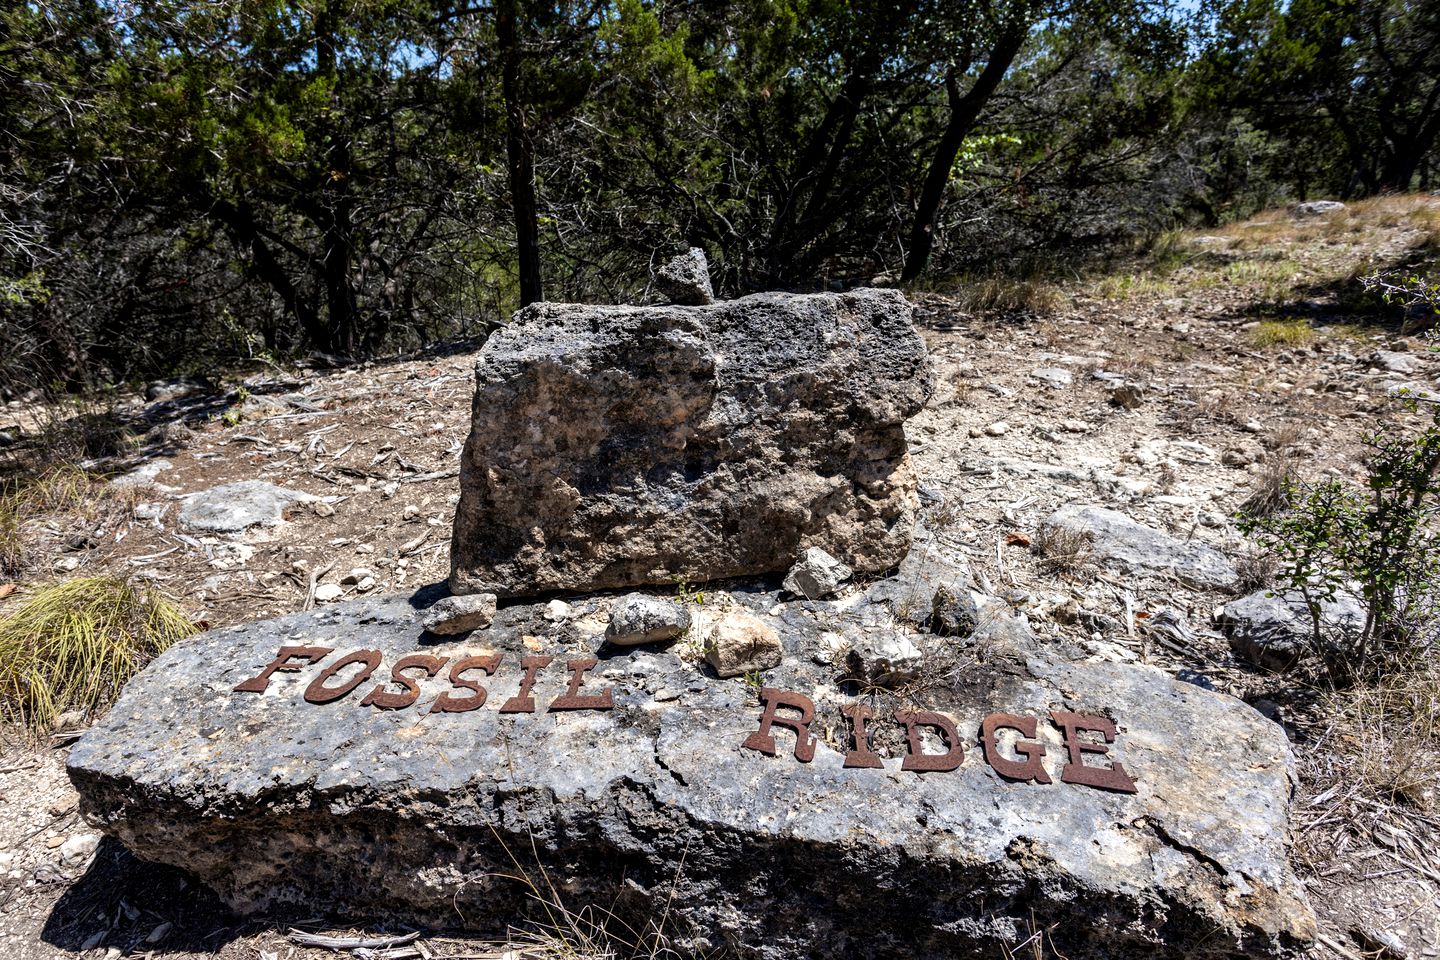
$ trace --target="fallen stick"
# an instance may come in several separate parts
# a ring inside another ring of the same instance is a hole
[[[311,573],[309,577],[307,596],[303,609],[308,610],[313,609],[318,580],[333,569],[336,561],[332,561],[324,567]]]
[[[417,940],[420,936],[420,932],[416,931],[406,934],[387,937],[370,938],[334,937],[318,934],[314,934],[292,928],[287,933],[288,939],[300,945],[325,948],[335,950],[381,949],[403,945]]]

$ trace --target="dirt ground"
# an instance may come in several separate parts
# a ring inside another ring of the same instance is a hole
[[[1094,658],[1147,663],[1244,700],[1284,726],[1296,749],[1300,782],[1293,809],[1296,867],[1307,886],[1323,933],[1313,955],[1440,957],[1440,813],[1435,796],[1434,739],[1414,732],[1440,715],[1432,698],[1428,717],[1360,715],[1296,675],[1265,674],[1235,660],[1214,621],[1229,597],[1115,574],[1088,564],[1057,572],[1031,547],[1049,513],[1065,503],[1103,503],[1179,537],[1221,547],[1261,584],[1265,569],[1234,523],[1241,504],[1281,466],[1308,478],[1363,476],[1364,437],[1379,425],[1417,422],[1386,394],[1397,385],[1437,389],[1440,359],[1396,326],[1356,326],[1350,310],[1362,273],[1432,261],[1440,244],[1440,198],[1412,197],[1377,201],[1306,221],[1277,210],[1222,230],[1166,237],[1166,246],[1093,275],[1022,283],[978,294],[973,286],[912,295],[938,374],[936,396],[909,428],[930,522],[962,536],[981,582],[1028,614],[1039,635],[1077,639]],[[469,424],[471,345],[425,356],[335,369],[267,370],[173,400],[125,399],[105,412],[145,438],[138,447],[87,465],[108,477],[163,463],[150,481],[126,488],[96,485],[85,505],[26,521],[26,570],[0,598],[2,616],[38,587],[71,576],[111,573],[148,580],[179,602],[195,621],[220,626],[303,609],[327,583],[348,595],[413,589],[446,576],[459,454]],[[38,747],[13,736],[0,752],[0,958],[134,957],[284,959],[334,955],[292,942],[286,930],[230,917],[181,874],[137,862],[113,841],[100,842],[78,817],[64,769],[66,737]],[[234,535],[200,536],[177,525],[178,495],[258,478],[323,498],[287,508],[283,522]],[[432,936],[369,954],[390,959],[560,955],[541,933],[497,944]],[[0,417],[31,435],[57,419],[52,410],[13,403]],[[1385,769],[1431,763],[1400,792]],[[1380,349],[1409,356],[1409,372],[1388,371],[1374,356]],[[394,934],[380,919],[364,932],[310,929],[340,936]],[[1117,378],[1138,388],[1123,404],[1111,393]]]

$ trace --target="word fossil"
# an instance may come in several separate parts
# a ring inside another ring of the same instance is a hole
[[[1135,784],[1121,763],[1107,757],[1116,738],[1115,722],[1103,716],[1052,710],[1049,717],[1062,734],[1067,756],[1060,781],[1124,793],[1137,793]],[[1053,783],[1042,762],[1047,748],[1037,737],[1037,717],[995,712],[982,719],[979,737],[985,760],[997,774],[1009,780],[1045,784]],[[947,772],[961,767],[965,747],[952,719],[943,713],[915,710],[896,711],[895,720],[905,726],[908,750],[900,770],[922,772]],[[766,687],[760,690],[763,707],[758,729],[740,745],[774,757],[777,749],[772,730],[777,724],[795,733],[794,757],[805,764],[813,761],[817,740],[808,732],[815,715],[814,702],[803,694]],[[883,768],[882,758],[870,748],[867,724],[875,713],[863,703],[852,703],[840,709],[852,728],[851,748],[842,762],[845,768]],[[948,747],[945,753],[931,754],[924,752],[920,729],[926,726],[941,733]],[[1000,749],[999,732],[1003,729],[1022,735],[1012,746],[1019,757],[1006,757]],[[1108,766],[1085,764],[1085,756],[1110,760]],[[785,716],[778,713],[780,706],[799,711],[799,716]],[[1081,734],[1097,734],[1099,739],[1083,740]]]
[[[415,653],[401,657],[391,668],[389,679],[374,686],[359,703],[384,710],[399,710],[413,705],[421,694],[417,679],[406,671],[433,679],[449,661],[449,657]],[[327,666],[306,688],[302,697],[309,704],[326,704],[343,698],[369,679],[382,663],[382,653],[371,648],[348,652]],[[452,689],[440,694],[428,711],[432,713],[463,713],[478,709],[486,703],[487,691],[471,672],[492,676],[502,663],[503,653],[460,657],[447,674]],[[335,650],[325,647],[284,646],[260,673],[233,688],[235,692],[264,693],[276,672],[295,672],[320,662]],[[597,658],[566,661],[570,676],[567,691],[550,702],[546,711],[587,710],[609,710],[614,706],[610,687],[598,694],[580,695],[586,674],[598,664]],[[538,671],[552,664],[552,656],[522,656],[519,663],[524,673],[519,692],[500,705],[499,713],[536,713],[538,708],[532,692]],[[331,684],[343,669],[356,664],[363,665],[354,675]],[[403,687],[402,692],[386,689],[392,686]]]

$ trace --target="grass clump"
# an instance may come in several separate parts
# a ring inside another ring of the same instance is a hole
[[[1250,330],[1249,339],[1255,347],[1265,347],[1278,346],[1295,347],[1308,345],[1316,339],[1316,333],[1306,320],[1298,318],[1292,319],[1263,321]]]
[[[198,629],[177,606],[152,589],[121,579],[103,576],[77,579],[40,589],[0,624],[0,715],[39,734],[52,728],[62,713],[78,710],[90,714],[113,700],[122,686],[156,655]]]
[[[1051,573],[1067,576],[1076,576],[1090,566],[1094,537],[1089,531],[1077,530],[1053,524],[1045,524],[1040,527],[1032,544],[1032,550],[1042,558],[1042,565]]]

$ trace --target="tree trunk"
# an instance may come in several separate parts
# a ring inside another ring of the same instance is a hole
[[[984,107],[997,88],[1022,47],[1028,32],[1028,27],[1016,25],[1003,31],[991,51],[985,66],[968,92],[961,96],[958,87],[958,78],[953,70],[946,74],[946,82],[950,113],[945,130],[933,156],[922,189],[913,223],[909,247],[901,281],[912,281],[925,271],[933,247],[935,219],[945,192],[953,165],[965,139],[973,129]]]
[[[521,307],[543,300],[539,247],[538,208],[535,189],[533,142],[526,124],[520,81],[521,54],[517,26],[517,0],[496,0],[496,34],[502,55],[502,91],[506,112],[507,169],[515,224]]]

